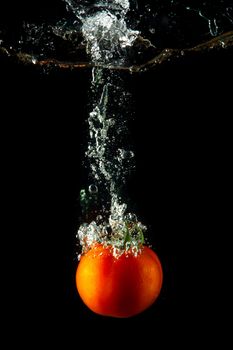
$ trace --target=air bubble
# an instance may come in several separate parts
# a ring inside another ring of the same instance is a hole
[[[91,194],[97,194],[98,192],[98,187],[96,185],[92,184],[91,184],[88,189]]]
[[[96,218],[96,220],[97,224],[102,222],[103,220],[103,216],[102,215],[98,215]]]
[[[120,158],[123,159],[129,159],[134,157],[134,152],[132,151],[130,151],[122,149],[118,149],[119,155]]]
[[[125,215],[125,220],[128,221],[137,222],[137,216],[133,213],[129,213]]]

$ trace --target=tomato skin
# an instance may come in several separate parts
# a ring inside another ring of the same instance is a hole
[[[81,298],[86,305],[94,312],[101,315],[116,317],[129,317],[138,314],[150,306],[157,298],[161,289],[163,276],[161,264],[157,256],[149,247],[143,246],[141,252],[136,257],[131,253],[124,253],[118,258],[113,256],[111,246],[105,248],[102,244],[97,244],[82,256],[77,269],[76,278],[76,285]]]

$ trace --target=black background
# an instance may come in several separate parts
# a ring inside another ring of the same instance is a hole
[[[130,124],[130,130],[136,153],[136,171],[129,184],[131,199],[136,202],[139,216],[149,227],[149,239],[160,258],[164,269],[164,285],[159,299],[150,309],[131,319],[119,320],[95,315],[84,306],[75,290],[75,271],[77,266],[75,234],[79,223],[79,191],[85,181],[82,161],[86,145],[90,71],[70,72],[51,71],[47,75],[32,67],[25,67],[2,59],[0,66],[1,81],[2,167],[2,190],[6,193],[3,206],[8,209],[6,236],[11,240],[6,262],[8,282],[4,286],[7,296],[7,317],[10,325],[29,327],[42,331],[60,326],[63,331],[67,328],[71,331],[73,338],[88,327],[102,330],[109,326],[123,335],[132,324],[134,331],[134,340],[141,331],[145,338],[157,342],[175,341],[182,342],[185,333],[194,339],[200,334],[206,332],[205,322],[210,315],[215,314],[217,307],[212,295],[212,290],[217,290],[216,276],[218,269],[218,263],[212,264],[216,259],[212,244],[221,234],[227,209],[225,205],[230,176],[230,166],[229,162],[230,142],[229,132],[231,111],[232,52],[223,50],[218,53],[195,56],[159,67],[152,72],[125,77],[127,88],[133,92],[135,115]],[[29,8],[33,18],[38,8]],[[44,6],[40,10],[43,17]]]

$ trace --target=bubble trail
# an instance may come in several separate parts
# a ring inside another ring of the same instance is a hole
[[[120,255],[124,250],[131,249],[136,255],[144,241],[143,231],[147,228],[139,222],[135,214],[127,213],[127,205],[122,199],[122,190],[128,175],[133,169],[134,152],[126,143],[127,125],[127,114],[125,106],[130,104],[130,94],[125,90],[124,83],[119,74],[107,71],[96,66],[92,71],[91,93],[92,109],[88,117],[89,139],[86,154],[91,172],[92,184],[88,187],[96,190],[90,196],[97,195],[101,198],[100,214],[90,222],[81,225],[77,234],[84,252],[96,241],[114,246],[114,255]],[[129,50],[140,33],[127,27],[127,16],[130,6],[129,0],[115,0],[97,1],[93,4],[88,6],[88,2],[82,1],[80,6],[77,6],[78,2],[73,0],[67,0],[68,6],[82,23],[82,32],[88,53],[93,63],[104,65],[122,65],[126,63]],[[82,189],[82,203],[87,204],[85,193]]]

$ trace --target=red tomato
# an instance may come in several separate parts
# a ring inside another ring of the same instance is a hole
[[[156,254],[148,246],[143,246],[137,256],[130,252],[125,252],[118,257],[114,257],[112,246],[104,246],[101,244],[97,244],[82,256],[77,269],[76,278],[76,283],[78,291],[84,303],[94,312],[101,315],[116,317],[129,317],[138,314],[150,306],[157,298],[161,290],[163,277],[161,264]]]

